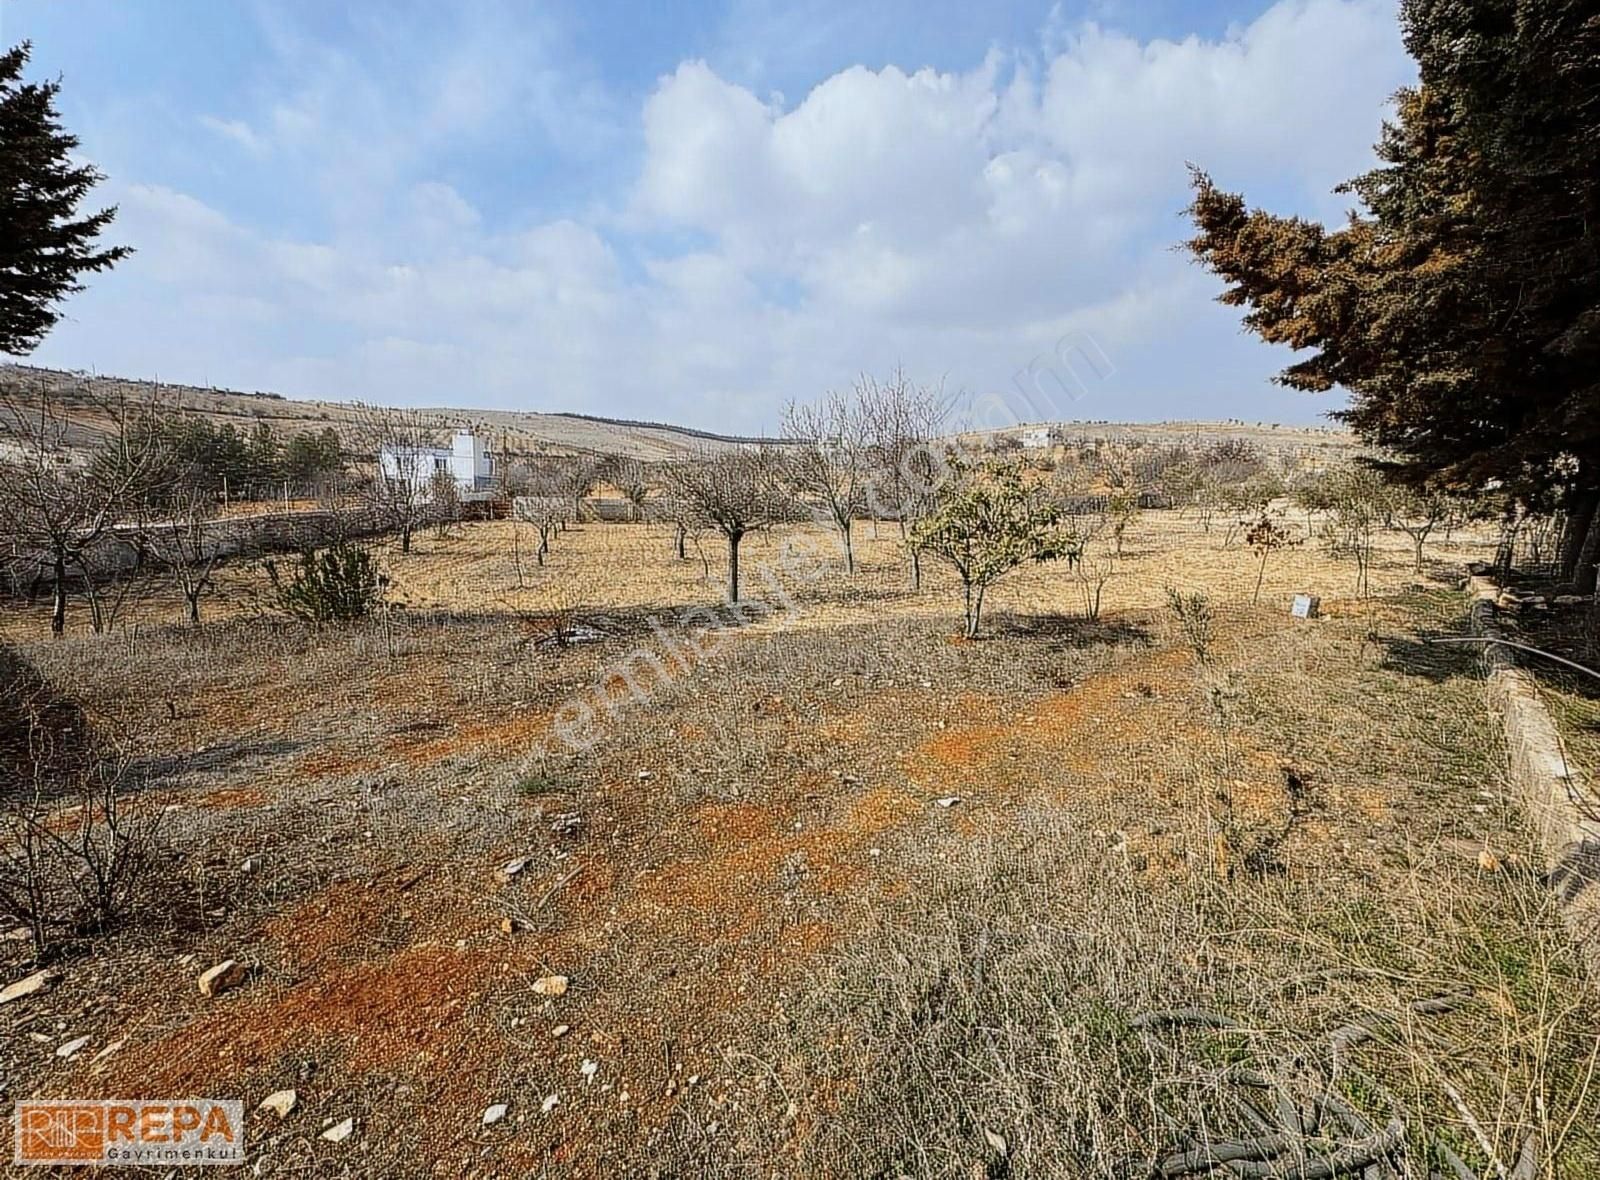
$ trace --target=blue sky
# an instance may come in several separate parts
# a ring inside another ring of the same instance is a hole
[[[1332,186],[1368,165],[1386,97],[1412,79],[1390,0],[1029,3],[570,3],[231,3],[8,0],[0,9],[0,41],[34,41],[33,77],[61,75],[63,115],[108,179],[100,193],[122,210],[111,236],[139,252],[77,299],[32,362],[307,396],[599,413],[748,431],[774,428],[782,405],[900,363],[915,378],[1009,398],[1019,388],[1057,390],[1051,415],[1101,419],[1218,418],[1305,423],[1337,404],[1270,386],[1287,356],[1244,337],[1234,312],[1213,304],[1217,284],[1179,253],[1187,160],[1273,208],[1331,220],[1345,209]]]

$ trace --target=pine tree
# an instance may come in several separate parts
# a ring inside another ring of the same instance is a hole
[[[0,351],[20,356],[31,352],[58,321],[60,301],[83,288],[79,276],[108,269],[131,252],[126,246],[98,248],[97,240],[116,215],[115,206],[80,217],[79,205],[103,176],[93,165],[73,163],[70,155],[78,146],[77,138],[63,131],[55,107],[59,82],[25,83],[20,79],[32,47],[26,42],[0,55]]]
[[[1396,97],[1397,120],[1382,130],[1379,167],[1343,186],[1362,206],[1338,229],[1248,209],[1240,196],[1222,191],[1196,172],[1192,252],[1230,284],[1221,301],[1246,308],[1245,325],[1266,340],[1311,352],[1280,375],[1283,384],[1315,392],[1343,386],[1352,398],[1341,416],[1365,440],[1396,456],[1385,472],[1399,482],[1476,491],[1492,483],[1536,508],[1566,508],[1571,521],[1566,570],[1591,585],[1600,532],[1594,525],[1600,500],[1600,128],[1600,14],[1585,0],[1403,0],[1401,14],[1406,46],[1418,63],[1420,84]]]

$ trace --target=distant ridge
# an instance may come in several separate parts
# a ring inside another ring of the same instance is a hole
[[[551,411],[549,416],[635,429],[646,429],[671,432],[703,440],[742,445],[784,444],[792,440],[767,436],[749,436],[727,435],[674,424],[643,420],[622,419],[567,411]]]

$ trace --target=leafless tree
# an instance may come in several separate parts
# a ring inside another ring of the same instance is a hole
[[[407,408],[356,404],[352,432],[360,458],[371,461],[372,465],[368,494],[375,516],[400,535],[402,553],[410,553],[413,531],[426,520],[430,509],[430,491],[437,462],[430,450],[438,444],[436,432],[419,412]]]
[[[875,519],[886,517],[896,520],[906,552],[911,588],[921,589],[921,548],[914,543],[913,525],[932,510],[935,492],[944,472],[943,460],[934,442],[947,428],[954,401],[941,386],[916,385],[898,368],[882,383],[867,375],[856,382],[855,391],[864,422],[867,455],[871,473],[866,494],[867,509]]]
[[[772,446],[758,445],[723,451],[671,464],[665,477],[672,496],[684,505],[688,517],[718,531],[727,541],[728,555],[727,601],[738,602],[740,586],[740,544],[747,534],[794,517],[794,498],[789,494],[781,454]]]
[[[582,522],[584,500],[601,480],[605,470],[605,461],[599,457],[587,455],[577,455],[566,459],[558,469],[560,484],[572,507],[572,520],[575,525]]]
[[[630,505],[632,518],[636,522],[641,521],[645,518],[647,504],[652,488],[649,468],[642,461],[628,456],[614,455],[608,460],[607,471],[611,481]]]
[[[53,584],[51,632],[59,636],[65,629],[70,577],[77,576],[89,585],[96,571],[94,553],[118,523],[140,499],[157,466],[160,448],[151,406],[123,401],[89,403],[78,422],[65,404],[42,390],[31,394],[0,393],[0,426],[9,436],[5,450],[0,453],[0,519],[5,520],[12,550],[23,560],[32,561]],[[105,432],[98,449],[90,457],[71,445],[91,422]],[[97,609],[95,619],[103,624],[103,614]]]
[[[183,481],[174,488],[169,498],[165,522],[159,526],[162,559],[169,564],[175,581],[185,600],[191,625],[200,625],[200,599],[211,588],[213,571],[221,556],[218,533],[212,524],[217,514],[216,499],[209,490],[191,481]]]
[[[838,533],[847,573],[854,574],[853,525],[856,517],[867,510],[871,437],[866,401],[861,397],[864,378],[849,395],[831,390],[815,403],[788,403],[783,415],[783,432],[792,443],[786,450],[786,470],[801,503],[815,510]]]

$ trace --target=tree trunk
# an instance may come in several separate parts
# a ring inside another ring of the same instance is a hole
[[[1596,529],[1600,524],[1600,490],[1584,492],[1577,497],[1569,513],[1560,556],[1560,576],[1563,581],[1577,582],[1581,592],[1591,592],[1595,584],[1594,554]],[[1583,568],[1587,560],[1588,570]]]
[[[921,588],[921,573],[920,550],[913,547],[910,551],[911,579],[911,590],[919,592]]]
[[[728,602],[733,603],[739,602],[739,549],[742,538],[742,533],[728,533],[729,566],[728,571]]]
[[[969,628],[967,637],[974,640],[977,636],[980,628],[985,592],[985,587],[981,584],[977,589],[970,614]]]
[[[676,538],[675,538],[677,558],[680,560],[687,560],[686,546],[687,532],[686,527],[680,523],[676,527]]]
[[[1597,563],[1600,563],[1600,512],[1596,512],[1591,517],[1575,561],[1574,580],[1579,593],[1590,594],[1595,592],[1597,580]]]
[[[846,520],[841,526],[843,544],[847,575],[853,575],[855,571],[852,537],[852,526],[850,521]]]
[[[54,559],[54,589],[51,622],[51,631],[53,635],[59,636],[64,633],[64,627],[66,611],[66,564],[64,555],[58,552]]]
[[[197,627],[200,625],[200,611],[199,607],[200,589],[196,588],[193,592],[186,594],[190,624]]]
[[[402,525],[402,554],[409,554],[411,551],[412,533],[412,526],[410,520]]]

